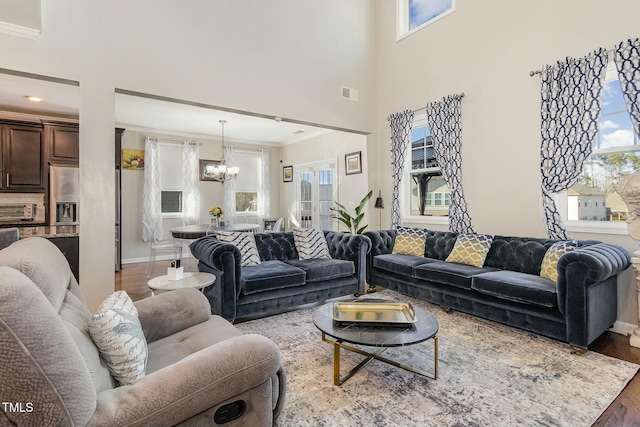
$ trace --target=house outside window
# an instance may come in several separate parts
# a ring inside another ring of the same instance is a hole
[[[397,0],[397,41],[433,23],[455,11],[455,0]]]
[[[407,166],[405,166],[405,177],[403,181],[405,200],[403,204],[406,208],[403,216],[409,221],[415,221],[422,222],[427,219],[441,218],[446,221],[451,198],[449,189],[445,182],[435,157],[430,130],[426,122],[426,116],[415,117],[412,130],[410,151],[407,156]]]
[[[621,232],[626,232],[626,221],[628,214],[627,206],[615,190],[615,186],[640,167],[640,149],[638,138],[633,129],[622,94],[614,61],[609,61],[602,96],[602,107],[599,133],[594,143],[592,154],[586,161],[583,171],[576,184],[569,189],[566,194],[559,197],[559,205],[568,229],[578,231],[594,230],[603,227]]]

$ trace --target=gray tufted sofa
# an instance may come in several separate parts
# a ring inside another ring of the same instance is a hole
[[[205,290],[213,311],[230,321],[241,318],[263,316],[310,303],[318,302],[347,295],[363,293],[366,280],[366,255],[370,248],[370,241],[366,236],[330,231],[323,231],[332,259],[299,260],[292,232],[272,233],[256,233],[255,238],[261,261],[257,266],[241,266],[241,256],[237,246],[219,241],[214,236],[207,236],[190,243],[191,252],[198,261],[198,270],[215,274],[216,282]]]
[[[566,342],[584,349],[614,323],[617,317],[617,275],[630,266],[630,257],[626,250],[618,246],[591,240],[577,241],[577,249],[562,256],[558,263],[558,283],[539,276],[543,258],[547,250],[557,240],[500,236],[495,236],[482,268],[444,261],[452,250],[457,237],[457,233],[428,230],[423,257],[392,254],[396,233],[395,229],[365,232],[372,242],[372,248],[367,258],[367,282],[439,305],[495,321]]]

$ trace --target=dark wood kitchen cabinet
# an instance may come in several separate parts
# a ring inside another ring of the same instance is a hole
[[[48,159],[49,163],[75,165],[79,165],[79,128],[77,124],[48,122],[43,122],[45,135],[46,147],[48,151]]]
[[[1,128],[1,158],[0,165],[2,170],[0,190],[29,192],[30,191],[44,191],[46,183],[45,154],[42,124],[15,122],[0,122]]]

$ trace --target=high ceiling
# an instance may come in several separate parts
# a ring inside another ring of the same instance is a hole
[[[332,130],[303,123],[296,123],[285,118],[281,119],[266,115],[254,115],[203,105],[151,96],[142,96],[120,90],[115,97],[115,122],[117,126],[142,131],[199,138],[219,139],[223,130],[219,120],[226,120],[225,129],[225,141],[243,143],[256,143],[270,145],[284,145],[297,142],[326,133]],[[78,119],[80,99],[78,86],[12,74],[5,70],[0,70],[0,110],[18,113],[70,119]],[[36,103],[29,101],[26,97],[32,95],[42,98],[42,102]]]

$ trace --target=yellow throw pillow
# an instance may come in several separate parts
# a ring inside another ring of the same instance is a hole
[[[493,241],[493,235],[473,234],[458,234],[455,245],[446,260],[448,262],[453,262],[475,266],[479,268],[483,267],[487,255]]]
[[[557,264],[561,256],[568,252],[572,251],[576,249],[576,245],[574,241],[560,241],[554,243],[546,252],[541,265],[540,276],[548,279],[557,282],[558,277]]]
[[[426,234],[426,229],[398,227],[397,233],[392,252],[394,254],[403,254],[424,257]]]

